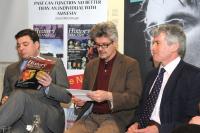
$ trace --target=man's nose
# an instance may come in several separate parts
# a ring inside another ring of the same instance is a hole
[[[18,46],[18,48],[17,49],[21,51],[22,50],[25,48],[22,46]]]
[[[103,49],[101,45],[98,49],[98,50],[102,51]]]
[[[152,44],[150,48],[150,50],[154,50],[156,46],[157,45]]]

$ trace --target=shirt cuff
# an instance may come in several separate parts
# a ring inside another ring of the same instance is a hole
[[[49,87],[45,87],[47,88],[43,88],[45,91],[46,96],[47,95],[49,91]]]

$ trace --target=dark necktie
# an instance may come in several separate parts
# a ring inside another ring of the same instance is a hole
[[[163,79],[163,77],[165,70],[166,69],[162,68],[161,69],[152,88],[152,89],[146,100],[144,102],[144,107],[142,111],[140,112],[139,113],[138,117],[140,126],[141,128],[145,128],[147,125],[148,127],[148,125],[150,121],[150,117],[153,111],[155,105],[158,98],[158,97],[162,83]]]

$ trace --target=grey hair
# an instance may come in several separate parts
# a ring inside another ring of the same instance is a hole
[[[94,38],[101,37],[108,37],[111,41],[118,42],[118,32],[116,26],[113,22],[109,21],[107,22],[105,22],[99,23],[93,26],[90,32],[90,34],[89,34],[91,39],[94,40],[96,39]]]
[[[179,25],[175,24],[163,24],[156,27],[152,30],[152,35],[153,37],[157,36],[161,33],[163,33],[167,36],[165,38],[166,40],[168,45],[173,45],[171,44],[177,43],[179,44],[179,48],[178,52],[181,57],[183,58],[185,53],[186,47],[186,36],[183,30]]]

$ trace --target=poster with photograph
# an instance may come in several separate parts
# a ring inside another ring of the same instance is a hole
[[[38,34],[40,39],[40,43],[41,45],[40,50],[42,54],[51,56],[59,58],[63,58],[63,44],[64,46],[63,39],[63,31],[64,25],[62,24],[35,24],[34,23],[33,28]]]
[[[174,0],[144,0],[140,1],[136,0],[126,0],[125,3],[125,19],[124,26],[125,24],[124,31],[124,52],[125,54],[135,58],[139,61],[141,69],[142,76],[144,80],[150,70],[157,64],[152,61],[151,55],[151,30],[156,27],[162,24],[176,24],[183,27],[184,31],[186,35],[187,41],[185,54],[183,60],[195,66],[200,67],[200,60],[198,59],[200,55],[200,44],[199,46],[200,38],[200,12],[199,14],[200,6],[200,1],[198,0],[189,1],[185,0],[186,1]]]
[[[92,29],[93,24],[68,24],[68,37],[67,46],[68,52],[67,50],[68,56],[67,65],[67,69],[85,69],[85,66],[87,62],[91,59],[95,57],[97,57],[97,51],[95,47],[94,46],[94,42],[89,38],[89,34],[91,27]]]
[[[60,58],[62,59],[64,66],[67,72],[68,78],[70,84],[70,88],[81,89],[82,85],[85,65],[86,62],[93,58],[94,48],[86,44],[91,42],[87,39],[88,35],[82,38],[78,33],[76,38],[74,35],[68,35],[69,31],[68,29],[70,26],[80,25],[84,25],[85,29],[91,28],[91,26],[95,24],[100,22],[107,21],[108,17],[108,1],[102,0],[47,0],[43,1],[33,0],[28,0],[28,22],[30,28],[36,30],[40,37],[41,49],[41,53],[44,54]],[[68,42],[68,37],[71,39],[80,39],[81,45],[79,50],[77,45],[77,49],[68,47],[69,43]],[[76,54],[71,54],[74,52]]]

